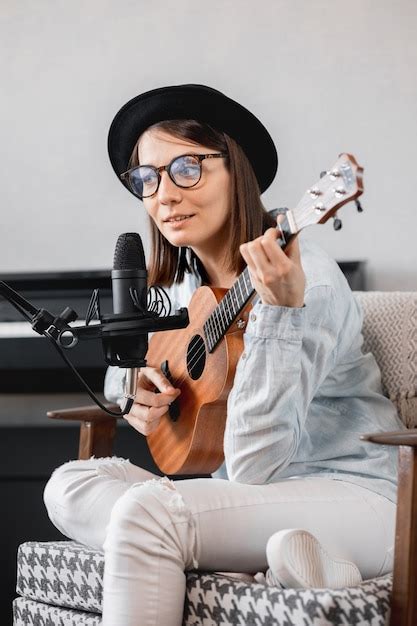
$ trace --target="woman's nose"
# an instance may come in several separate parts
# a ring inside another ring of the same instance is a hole
[[[164,204],[174,202],[179,202],[181,199],[181,190],[171,179],[166,171],[161,172],[161,177],[160,184],[158,190],[158,195],[160,202]]]

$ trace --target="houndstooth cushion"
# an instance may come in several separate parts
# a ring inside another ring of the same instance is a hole
[[[102,622],[101,615],[79,611],[72,609],[66,609],[30,600],[26,598],[17,598],[13,604],[14,626],[96,626],[100,626]]]
[[[222,575],[190,572],[187,576],[187,591],[183,626],[233,626],[237,625],[256,626],[300,625],[323,626],[330,624],[370,624],[377,626],[388,623],[391,577],[384,577],[366,582],[354,588],[335,590],[283,590],[263,585],[237,581]],[[14,626],[33,624],[70,626],[80,624],[99,626],[102,597],[102,581],[104,566],[104,554],[69,541],[43,543],[31,542],[20,545],[18,554],[17,592],[24,597],[14,601]]]
[[[187,600],[185,609],[183,626],[232,626],[244,624],[246,626],[299,626],[384,625],[389,623],[391,580],[390,576],[374,579],[356,587],[336,590],[324,589],[290,589],[284,590],[267,586],[233,581],[223,576],[208,574],[189,573],[187,577]]]
[[[58,541],[54,542],[27,542],[19,546],[17,558],[17,579],[16,590],[18,594],[27,598],[59,606],[78,609],[100,613],[102,605],[102,584],[104,568],[104,553],[70,541]]]
[[[364,315],[363,333],[364,337],[364,351],[373,353],[381,371],[384,391],[387,395],[396,405],[400,416],[405,425],[410,428],[417,427],[417,292],[355,292],[355,297],[363,309]]]

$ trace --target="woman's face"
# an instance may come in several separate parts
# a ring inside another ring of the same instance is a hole
[[[162,171],[160,184],[157,192],[151,197],[143,198],[145,208],[164,237],[174,246],[190,246],[198,255],[200,251],[205,254],[218,251],[220,242],[225,240],[225,226],[229,216],[229,190],[230,176],[223,158],[215,159],[205,159],[202,163],[202,173],[200,181],[194,187],[186,189],[177,187],[171,179],[166,171]],[[157,167],[169,164],[175,157],[186,154],[206,154],[219,152],[210,148],[181,139],[157,129],[152,129],[142,134],[138,149],[139,163]],[[176,222],[168,221],[171,217],[190,216],[187,220]]]

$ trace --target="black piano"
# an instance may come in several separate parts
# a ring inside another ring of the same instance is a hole
[[[48,340],[34,332],[30,325],[10,303],[0,296],[0,393],[58,392],[72,392],[80,389],[80,385],[63,360]],[[56,315],[68,306],[77,311],[79,318],[76,324],[84,321],[90,297],[94,289],[99,288],[101,309],[102,313],[112,313],[112,300],[110,270],[97,271],[3,274],[0,278],[37,308],[43,308]],[[65,353],[94,390],[102,390],[104,375],[106,369],[100,340],[80,341],[75,348]]]

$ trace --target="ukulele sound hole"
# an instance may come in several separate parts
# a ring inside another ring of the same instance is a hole
[[[191,340],[188,346],[187,353],[187,369],[190,376],[194,381],[200,378],[204,370],[206,359],[206,351],[203,338],[199,335],[195,335]]]

